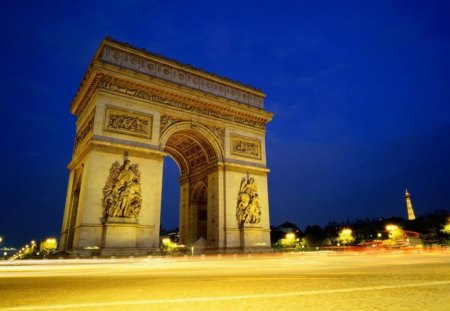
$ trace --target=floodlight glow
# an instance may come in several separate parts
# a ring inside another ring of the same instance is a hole
[[[287,233],[285,236],[286,239],[289,240],[294,240],[296,237],[295,233],[290,232],[292,233]]]

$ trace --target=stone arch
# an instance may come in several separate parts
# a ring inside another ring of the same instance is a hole
[[[207,126],[190,121],[181,121],[171,125],[165,129],[160,137],[159,144],[161,150],[174,159],[178,166],[181,174],[180,181],[180,189],[182,194],[180,198],[180,212],[179,217],[180,239],[183,244],[189,246],[196,242],[198,239],[202,238],[211,244],[216,238],[212,232],[210,221],[213,214],[210,210],[208,199],[208,193],[212,191],[208,186],[208,177],[210,174],[209,168],[215,167],[217,170],[217,163],[223,160],[223,148],[219,138]]]
[[[270,230],[265,142],[266,125],[272,118],[272,114],[264,109],[264,93],[257,89],[160,56],[107,37],[100,45],[71,105],[71,112],[77,116],[76,131],[73,157],[69,165],[70,176],[61,231],[60,250],[74,254],[91,256],[93,247],[99,250],[101,256],[147,254],[159,248],[164,156],[171,156],[180,168],[180,240],[186,247],[203,244],[208,251],[231,251],[264,248],[270,247]],[[129,182],[119,185],[110,198],[114,202],[127,203],[132,194],[140,199],[139,213],[113,216],[102,214],[105,195],[113,190],[117,173],[126,162],[132,163],[140,177],[134,180],[133,189],[129,189]],[[258,184],[257,200],[261,218],[257,221],[239,223],[237,197],[242,191],[242,180]],[[200,220],[206,223],[205,230],[198,225]],[[76,171],[84,162],[83,173]],[[205,211],[202,217],[198,211]]]
[[[190,198],[190,204],[191,222],[192,222],[190,230],[191,242],[194,242],[201,238],[208,240],[208,206],[207,202],[208,194],[208,188],[207,183],[203,180],[198,180],[197,182],[193,183]]]
[[[201,180],[198,180],[193,186],[193,188],[191,192],[191,201],[194,202],[198,202],[202,203],[206,202],[207,198],[207,184],[205,181]]]
[[[222,161],[224,152],[222,144],[218,138],[210,129],[203,125],[187,121],[182,121],[168,127],[162,134],[159,141],[160,149],[164,151],[176,161],[182,175],[190,173],[209,164]]]

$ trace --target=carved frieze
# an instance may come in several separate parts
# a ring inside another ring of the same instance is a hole
[[[229,83],[222,83],[206,76],[195,74],[178,66],[174,66],[166,62],[162,63],[156,58],[151,59],[109,46],[105,46],[103,52],[100,56],[101,60],[138,72],[142,74],[166,80],[190,88],[198,90],[255,107],[263,108],[263,96],[242,89],[234,86]]]
[[[253,224],[260,223],[261,217],[261,208],[256,185],[253,177],[247,177],[242,178],[238,195],[236,211],[236,216],[238,224],[242,226],[245,223],[251,223]]]
[[[88,119],[88,120],[84,126],[77,132],[75,142],[75,149],[84,141],[88,134],[89,134],[93,132],[94,120],[94,114],[92,114]]]
[[[122,166],[118,161],[117,161],[112,164],[106,184],[103,190],[103,200],[102,204],[103,208],[103,216],[106,220],[111,217],[116,218],[137,218],[142,206],[142,202],[140,176],[141,175],[137,164],[131,164],[129,160],[125,160]]]
[[[104,125],[104,130],[124,134],[148,138],[151,138],[152,126],[152,116],[147,114],[140,113],[127,111],[111,107],[107,107]]]
[[[142,99],[177,108],[204,115],[232,122],[257,128],[265,128],[265,121],[263,120],[258,121],[242,117],[236,115],[228,114],[206,107],[199,106],[173,99],[164,97],[156,94],[145,88],[134,85],[130,85],[124,81],[108,76],[102,76],[98,84],[98,88],[101,89],[130,96]]]
[[[231,154],[233,155],[250,158],[257,159],[261,160],[261,144],[260,140],[255,139],[236,135],[231,135],[230,137],[231,145],[230,143],[231,149]]]

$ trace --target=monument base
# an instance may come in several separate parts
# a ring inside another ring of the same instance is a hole
[[[136,248],[105,248],[100,251],[100,256],[103,257],[110,257],[115,256],[119,257],[134,256],[140,256],[142,255],[138,249]]]
[[[136,219],[132,218],[109,218],[104,225],[103,230],[103,245],[102,249],[136,249],[136,240],[138,227],[138,223]]]
[[[253,224],[245,223],[240,226],[240,240],[241,250],[245,252],[250,251],[255,251],[260,249],[266,251],[271,248],[270,241],[270,232],[259,225],[261,224]]]

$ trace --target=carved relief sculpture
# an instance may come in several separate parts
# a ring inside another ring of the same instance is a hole
[[[164,189],[163,173],[167,156],[174,160],[180,171],[179,224],[180,243],[188,248],[197,245],[200,237],[205,238],[201,243],[207,252],[222,251],[229,253],[238,249],[244,252],[255,250],[270,249],[270,231],[267,176],[269,171],[266,161],[266,125],[272,120],[273,114],[264,109],[265,93],[255,88],[164,57],[110,38],[105,38],[94,55],[70,106],[70,110],[77,118],[73,157],[69,163],[70,175],[60,241],[60,251],[85,257],[93,256],[92,247],[100,248],[94,252],[103,257],[133,255],[141,256],[157,250],[160,245],[161,193]]]
[[[107,107],[105,120],[104,129],[108,131],[149,138],[151,137],[152,116],[143,114],[133,113],[109,107]]]
[[[162,134],[166,129],[172,125],[177,123],[181,121],[180,119],[167,115],[162,114],[160,118],[160,134]]]
[[[229,114],[205,107],[199,107],[190,103],[164,97],[158,95],[148,88],[144,88],[132,85],[118,79],[107,76],[100,76],[98,83],[98,88],[100,89],[118,93],[158,103],[165,105],[182,109],[196,113],[213,117],[240,124],[263,129],[265,126],[265,121],[261,120],[256,121],[252,119]],[[77,109],[76,113],[80,113],[88,103],[85,103]]]
[[[207,127],[212,131],[214,135],[218,138],[221,145],[223,148],[225,137],[225,129],[220,127],[211,126]]]
[[[137,218],[141,209],[142,203],[140,179],[140,174],[137,164],[130,164],[130,160],[126,160],[122,166],[118,161],[113,163],[105,186],[103,190],[103,216],[106,220],[111,217],[126,218]]]
[[[93,129],[94,121],[94,115],[92,115],[86,125],[80,130],[77,133],[75,141],[75,149],[83,142],[88,135],[88,134],[92,133]]]
[[[156,58],[150,59],[128,53],[122,50],[119,50],[112,47],[106,46],[101,56],[101,60],[124,67],[143,74],[174,82],[189,88],[200,90],[204,92],[252,106],[260,108],[263,108],[263,96],[250,93],[229,85],[200,76],[179,68],[176,68],[168,64],[162,64]]]
[[[257,191],[257,187],[255,183],[254,178],[244,177],[241,182],[240,189],[238,196],[237,202],[236,213],[237,220],[239,225],[243,225],[245,223],[260,223],[261,215],[261,209],[258,195]]]
[[[257,159],[261,159],[261,145],[259,140],[243,137],[235,135],[231,135],[231,154],[244,157]]]

